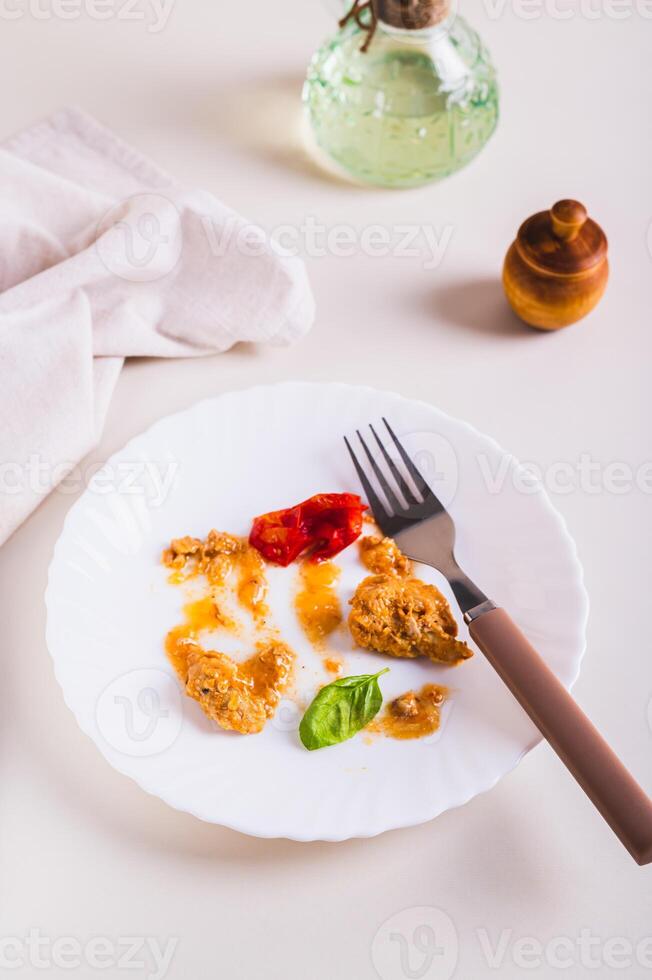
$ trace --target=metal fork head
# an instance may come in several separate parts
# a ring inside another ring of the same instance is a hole
[[[401,548],[410,558],[433,565],[446,575],[456,566],[454,557],[455,527],[452,519],[411,458],[385,418],[383,422],[400,458],[401,466],[394,460],[372,424],[369,428],[385,463],[387,472],[383,471],[359,430],[356,433],[372,474],[368,475],[347,438],[345,442],[377,524],[384,534],[395,539]],[[384,501],[374,487],[373,476],[382,494]],[[387,474],[391,474],[391,482]]]
[[[384,425],[399,454],[405,472],[392,458],[371,424],[370,429],[394,482],[392,484],[369,449],[361,433],[357,434],[372,472],[385,498],[385,504],[380,498],[371,479],[361,464],[346,436],[345,441],[377,524],[386,536],[394,538],[401,549],[409,558],[436,568],[447,578],[462,612],[471,619],[477,610],[485,611],[488,604],[494,608],[485,595],[460,568],[454,556],[455,536],[455,525],[444,506],[429,486],[384,417]]]

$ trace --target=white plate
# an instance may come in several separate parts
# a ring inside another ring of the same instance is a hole
[[[65,699],[81,726],[113,766],[174,807],[255,836],[342,840],[424,822],[492,787],[539,739],[534,728],[481,655],[449,671],[421,661],[399,661],[353,650],[344,631],[334,644],[345,653],[347,674],[368,673],[389,665],[392,671],[381,680],[386,698],[432,680],[454,689],[439,733],[431,739],[403,742],[361,734],[343,745],[308,753],[296,736],[300,710],[288,700],[261,735],[244,737],[220,731],[183,694],[163,651],[163,637],[181,618],[184,590],[169,584],[158,557],[170,538],[184,534],[204,536],[212,527],[246,535],[253,515],[295,503],[317,492],[360,490],[341,436],[386,415],[457,520],[459,563],[487,594],[506,607],[563,682],[570,687],[578,675],[583,650],[588,604],[574,544],[543,490],[532,486],[519,464],[485,436],[429,405],[371,389],[336,385],[286,384],[228,394],[164,419],[112,457],[68,515],[52,561],[46,598],[48,643]],[[270,571],[271,606],[285,638],[299,654],[299,693],[307,703],[326,676],[321,659],[302,636],[290,605],[297,571],[293,568]],[[355,547],[340,556],[342,600],[345,604],[363,574]],[[241,656],[249,651],[242,640],[238,649],[213,636],[214,646]],[[439,574],[422,568],[422,576],[453,598]],[[156,492],[154,469],[170,481],[166,491]]]

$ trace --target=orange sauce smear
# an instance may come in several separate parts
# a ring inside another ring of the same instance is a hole
[[[409,691],[392,701],[381,718],[373,721],[366,730],[370,732],[401,740],[422,738],[434,734],[440,727],[440,711],[449,693],[448,688],[438,685],[430,684],[424,686],[419,692]]]
[[[170,630],[166,637],[165,646],[169,658],[184,683],[187,675],[187,661],[190,651],[201,649],[198,640],[199,634],[205,630],[211,630],[224,629],[235,633],[239,627],[236,622],[222,612],[214,596],[210,595],[184,605],[184,622]]]
[[[240,605],[249,611],[257,621],[262,621],[268,615],[268,609],[265,602],[267,591],[267,584],[265,572],[265,564],[263,558],[254,548],[248,546],[240,555],[237,562],[237,595]]]
[[[303,630],[310,642],[317,646],[321,646],[326,638],[341,624],[343,617],[341,606],[334,587],[340,575],[340,569],[333,563],[328,561],[319,563],[306,560],[301,564],[300,575],[301,587],[295,598],[294,604],[296,613]]]
[[[328,656],[323,659],[323,664],[328,673],[332,674],[333,676],[338,677],[343,672],[344,662],[342,658],[333,656]]]
[[[231,573],[237,572],[236,594],[240,605],[250,613],[257,622],[262,622],[269,613],[265,602],[267,586],[264,559],[245,539],[212,530],[204,541],[187,536],[173,540],[170,547],[163,552],[162,562],[172,570],[168,580],[172,584],[181,584],[203,574],[213,588],[225,588]]]

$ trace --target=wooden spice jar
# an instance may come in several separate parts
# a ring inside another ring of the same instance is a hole
[[[556,203],[551,210],[537,213],[524,222],[506,256],[503,273],[503,284],[508,301],[518,316],[531,326],[545,330],[553,330],[572,324],[587,315],[598,303],[606,288],[609,272],[607,255],[608,245],[606,237],[599,225],[589,218],[583,204],[573,200],[563,200]]]

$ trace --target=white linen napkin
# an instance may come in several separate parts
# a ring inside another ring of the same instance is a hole
[[[314,319],[314,303],[302,261],[280,255],[264,234],[206,192],[186,189],[78,109],[66,109],[0,145],[0,545],[64,476],[99,441],[113,388],[126,356],[195,356],[225,350],[238,341],[288,344],[308,331]]]

